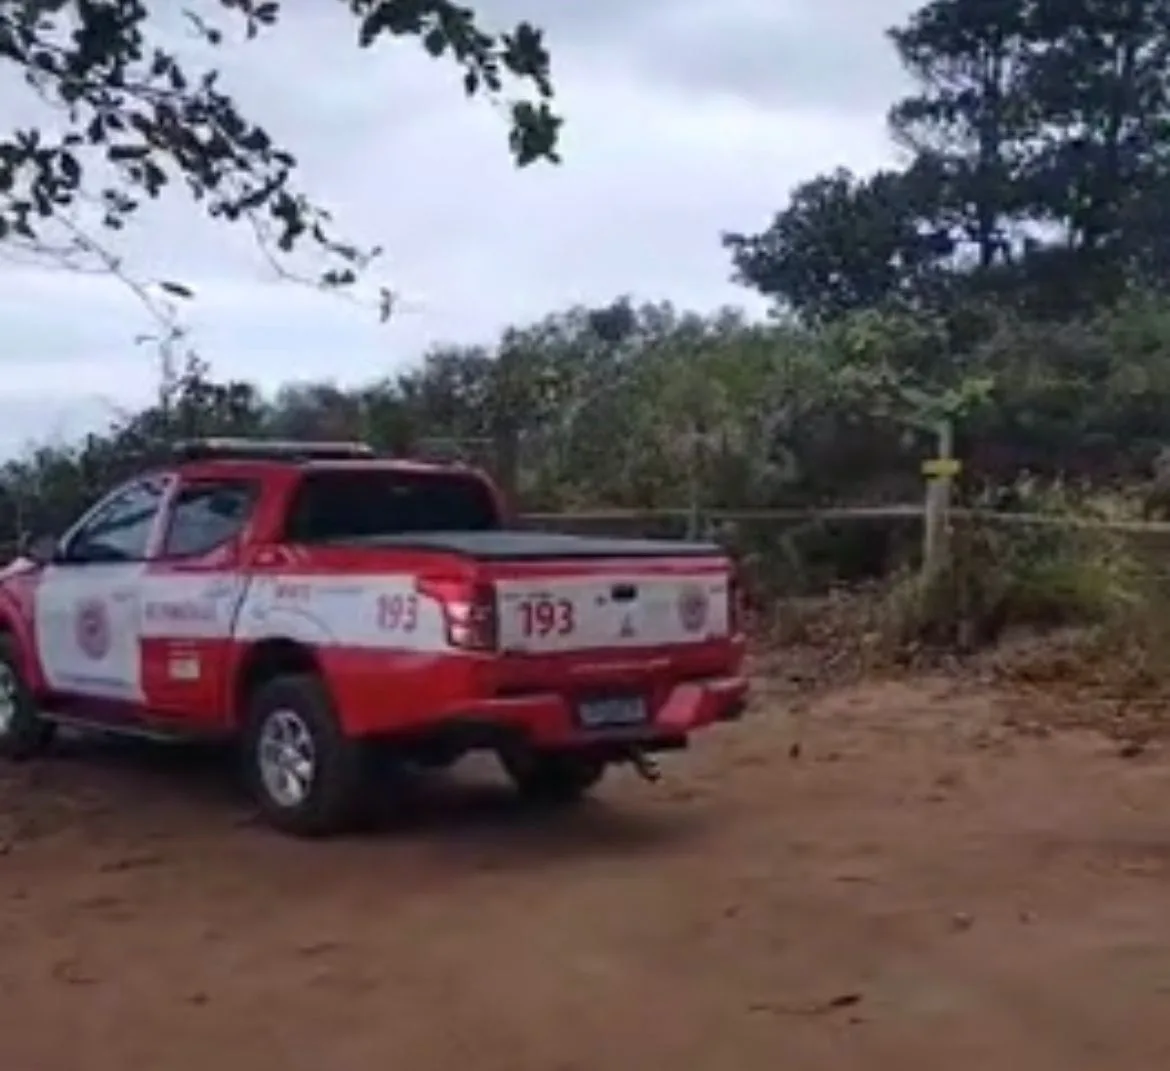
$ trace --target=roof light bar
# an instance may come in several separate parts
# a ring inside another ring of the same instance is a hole
[[[217,437],[182,441],[174,446],[172,452],[177,459],[186,460],[241,459],[298,461],[305,460],[344,460],[374,458],[378,455],[370,445],[355,441],[340,441],[336,442],[280,440]]]

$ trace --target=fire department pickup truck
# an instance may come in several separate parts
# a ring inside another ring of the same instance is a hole
[[[239,743],[246,777],[264,816],[278,829],[303,836],[336,832],[357,818],[373,787],[374,755],[440,767],[475,749],[493,750],[521,794],[560,803],[584,796],[612,763],[627,762],[652,775],[652,753],[685,746],[691,731],[739,716],[747,699],[733,569],[714,544],[590,538],[528,531],[512,526],[494,485],[474,469],[380,457],[363,445],[204,440],[178,447],[172,464],[128,481],[99,501],[62,537],[35,538],[0,575],[0,757],[29,759],[47,747],[59,725],[177,739],[226,738]]]

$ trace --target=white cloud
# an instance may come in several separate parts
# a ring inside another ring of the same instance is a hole
[[[304,183],[336,212],[340,227],[356,238],[386,247],[386,280],[404,290],[413,307],[387,326],[377,324],[373,313],[294,285],[274,285],[247,232],[212,224],[176,195],[151,208],[120,247],[136,270],[189,283],[197,293],[188,315],[196,342],[218,372],[274,385],[291,378],[360,381],[401,369],[435,341],[489,341],[502,327],[577,302],[605,302],[622,293],[699,308],[752,303],[750,295],[731,284],[720,231],[762,227],[795,183],[840,163],[863,171],[891,159],[882,114],[898,88],[881,28],[905,16],[908,0],[874,2],[860,20],[837,0],[811,5],[762,0],[643,0],[642,5],[541,5],[538,0],[483,0],[484,14],[548,24],[566,126],[561,167],[514,170],[507,155],[502,118],[483,103],[466,103],[453,70],[404,44],[358,53],[342,5],[301,10],[289,2],[284,23],[272,37],[240,48],[225,67],[226,84],[301,158]],[[8,268],[0,288],[0,320],[6,327],[0,379],[0,452],[11,452],[31,437],[74,434],[109,419],[111,403],[133,405],[151,396],[153,361],[132,340],[151,326],[133,296],[114,279]],[[772,71],[765,61],[769,36],[778,61]]]

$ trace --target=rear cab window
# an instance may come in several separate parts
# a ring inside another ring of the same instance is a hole
[[[237,479],[191,481],[180,487],[172,503],[160,555],[164,558],[184,558],[201,557],[225,545],[240,535],[253,514],[259,491],[256,481]]]
[[[285,540],[297,543],[320,543],[416,533],[493,531],[502,528],[502,519],[491,486],[473,472],[441,471],[411,471],[382,467],[358,468],[326,467],[306,470],[292,498],[286,521]]]

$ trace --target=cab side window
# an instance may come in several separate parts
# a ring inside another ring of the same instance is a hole
[[[137,482],[114,494],[70,537],[62,560],[69,564],[114,563],[141,561],[144,557],[166,486],[163,479],[149,478]]]
[[[258,495],[258,487],[250,481],[208,481],[182,486],[172,502],[170,519],[161,555],[168,558],[198,557],[207,554],[237,537],[251,518]]]

